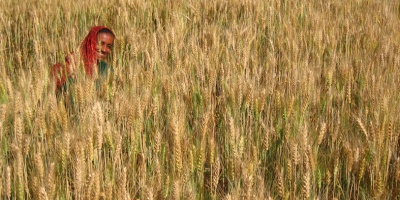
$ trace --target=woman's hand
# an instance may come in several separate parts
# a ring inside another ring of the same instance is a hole
[[[76,73],[77,65],[78,64],[75,58],[75,56],[74,52],[70,52],[72,53],[70,54],[69,55],[65,57],[65,59],[67,66],[67,73],[69,78],[74,78],[76,77]]]

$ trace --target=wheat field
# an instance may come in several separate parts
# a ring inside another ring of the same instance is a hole
[[[279,0],[264,1],[240,0],[183,0],[169,1],[157,0],[149,2],[134,0],[90,0],[71,3],[59,0],[0,0],[0,23],[0,199],[400,199],[400,91],[400,2],[387,0],[353,0],[301,1]],[[65,55],[77,48],[93,25],[109,26],[118,36],[109,62],[115,71],[97,90],[92,80],[82,75],[65,95],[57,96],[49,72],[54,63],[63,61]]]

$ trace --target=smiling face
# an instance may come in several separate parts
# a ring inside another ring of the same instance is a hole
[[[96,54],[97,60],[103,60],[111,53],[114,42],[114,37],[112,34],[108,33],[100,32],[98,35],[98,44],[96,48]]]

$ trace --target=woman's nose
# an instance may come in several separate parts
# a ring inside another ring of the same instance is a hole
[[[102,45],[102,51],[106,53],[110,53],[111,51],[110,47],[109,49],[105,44],[103,47]]]

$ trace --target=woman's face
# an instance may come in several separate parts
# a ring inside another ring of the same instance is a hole
[[[99,33],[98,36],[98,44],[96,50],[96,54],[97,60],[103,60],[111,53],[114,41],[114,37],[112,34],[108,33]]]

